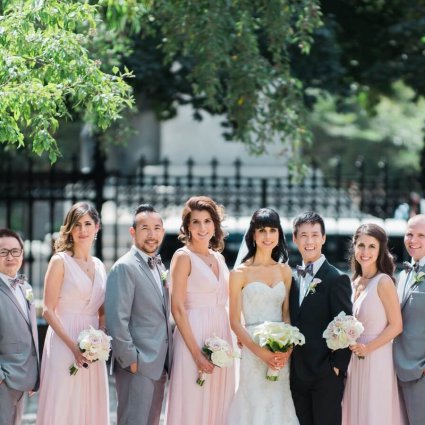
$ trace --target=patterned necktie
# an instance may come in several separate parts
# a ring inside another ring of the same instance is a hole
[[[298,265],[296,267],[297,273],[299,277],[301,276],[304,278],[307,274],[311,274],[309,275],[313,276],[313,263],[308,263],[305,267]]]
[[[159,255],[155,255],[157,256],[150,256],[148,259],[148,265],[152,270],[156,268],[155,267],[162,264],[161,256]]]
[[[8,279],[12,288],[15,290],[18,285],[23,285],[27,279],[25,275],[21,274],[19,275],[18,275],[14,278],[10,278]]]
[[[407,261],[403,262],[403,269],[404,269],[406,273],[408,273],[413,270],[416,274],[419,270],[420,266],[418,262],[414,263],[414,265]]]

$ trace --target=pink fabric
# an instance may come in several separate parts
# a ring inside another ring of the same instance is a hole
[[[202,387],[196,384],[198,374],[196,365],[177,327],[174,334],[174,352],[173,365],[168,396],[167,412],[165,424],[170,425],[225,425],[227,421],[228,410],[234,394],[234,368],[220,368],[216,367],[211,375],[207,375],[205,383]],[[185,247],[183,250],[189,254],[191,259],[191,273],[188,279],[187,292],[185,303],[188,319],[195,337],[200,347],[202,347],[206,339],[214,335],[232,343],[232,339],[226,307],[228,296],[228,269],[221,256],[214,254],[219,264],[219,280],[207,265],[197,256]]]
[[[402,425],[403,423],[395,371],[393,366],[392,341],[366,355],[364,359],[360,359],[353,354],[349,366],[343,401],[343,425],[376,425],[380,424],[391,425]],[[353,304],[353,314],[363,325],[365,330],[357,342],[367,343],[377,337],[388,324],[384,307],[377,291],[378,282],[383,275],[379,274],[372,279],[365,290]]]
[[[109,400],[107,374],[105,362],[94,362],[86,369],[81,368],[75,376],[70,376],[69,368],[74,362],[73,354],[49,326],[47,333],[44,346],[42,361],[39,404],[36,425],[109,425]],[[81,331],[92,326],[97,329],[99,325],[98,316],[98,311],[104,300],[106,281],[106,274],[103,264],[95,257],[95,278],[93,284],[89,278],[81,269],[72,257],[64,253],[58,253],[64,262],[64,279],[56,312],[69,336],[77,341],[78,336]]]

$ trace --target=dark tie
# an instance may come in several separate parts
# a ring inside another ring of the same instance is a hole
[[[161,256],[160,255],[156,255],[148,258],[148,264],[149,266],[152,270],[156,268],[155,267],[162,264]]]
[[[307,274],[311,274],[309,275],[313,276],[313,263],[308,263],[305,267],[298,265],[296,267],[297,273],[299,277],[301,276],[304,278]]]
[[[27,279],[26,280],[26,276],[21,274],[22,275],[17,275],[17,277],[8,279],[12,288],[15,290],[18,284],[19,285],[23,285]]]
[[[416,274],[418,272],[420,267],[419,263],[414,263],[414,265],[407,261],[403,262],[403,269],[404,269],[406,273],[408,273],[413,270]]]

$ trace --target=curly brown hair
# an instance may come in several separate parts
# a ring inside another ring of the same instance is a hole
[[[69,251],[74,253],[73,241],[72,238],[71,233],[79,219],[87,214],[92,218],[95,224],[99,224],[100,220],[99,215],[97,211],[93,206],[86,202],[78,202],[71,207],[66,216],[63,224],[60,229],[58,238],[55,242],[54,247],[55,253],[58,252]]]
[[[215,231],[213,236],[210,240],[209,247],[215,251],[222,252],[224,248],[224,242],[225,234],[221,226],[224,216],[224,207],[218,204],[210,198],[205,196],[197,196],[189,198],[185,205],[182,214],[182,222],[178,238],[182,243],[187,244],[190,240],[188,227],[189,225],[192,211],[208,211],[214,224]]]

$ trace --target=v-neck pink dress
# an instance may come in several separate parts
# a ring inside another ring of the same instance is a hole
[[[74,377],[69,374],[69,367],[74,363],[74,357],[71,351],[53,330],[49,326],[45,340],[42,360],[39,404],[36,425],[109,425],[109,399],[107,375],[105,362],[99,361],[93,363],[86,369],[81,368]],[[97,329],[99,325],[98,311],[104,301],[106,282],[106,271],[100,259],[94,258],[95,268],[95,275],[93,283],[78,265],[74,259],[62,251],[56,254],[64,260],[64,279],[56,309],[56,313],[68,335],[76,341],[81,331],[91,326]]]
[[[173,365],[170,380],[166,420],[166,425],[226,425],[229,407],[234,394],[234,367],[224,368],[215,367],[213,373],[207,376],[203,387],[196,384],[198,374],[196,365],[177,327],[174,334],[174,350]],[[228,297],[228,269],[221,255],[214,253],[219,266],[219,275],[218,279],[210,268],[195,254],[185,247],[181,249],[190,255],[191,265],[191,271],[187,284],[187,292],[185,302],[187,316],[195,338],[200,348],[204,345],[206,339],[215,335],[227,341],[231,344],[232,340],[228,315],[226,308]]]

